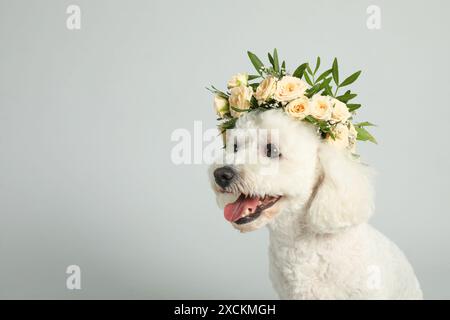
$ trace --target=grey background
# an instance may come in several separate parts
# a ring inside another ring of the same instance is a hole
[[[380,124],[373,132],[381,143],[377,146],[362,143],[359,150],[365,160],[377,169],[377,212],[371,222],[403,249],[415,268],[427,298],[450,298],[450,244],[449,149],[448,120],[450,115],[449,96],[449,1],[199,1],[0,1],[0,298],[276,298],[268,279],[267,230],[241,235],[228,226],[216,205],[207,180],[206,165],[172,165],[170,158],[172,131],[177,128],[193,129],[193,120],[202,120],[205,129],[215,127],[211,95],[203,88],[211,83],[224,88],[229,76],[240,71],[253,71],[245,52],[249,49],[261,55],[276,46],[291,70],[301,62],[314,60],[318,54],[329,65],[335,55],[339,59],[343,75],[362,68],[363,74],[354,87],[363,106],[358,118]],[[70,291],[65,288],[65,268],[75,263],[82,268],[82,291]],[[82,11],[81,31],[66,30],[66,6],[78,4]],[[382,11],[382,30],[368,30],[366,9],[369,4],[379,5]]]

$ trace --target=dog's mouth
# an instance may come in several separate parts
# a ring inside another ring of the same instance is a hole
[[[257,196],[248,196],[242,193],[235,202],[227,204],[224,209],[224,213],[225,219],[236,224],[240,225],[249,223],[257,219],[261,214],[265,210],[273,206],[282,196],[272,196],[266,195],[261,197]]]

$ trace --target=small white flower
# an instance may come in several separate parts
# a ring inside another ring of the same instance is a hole
[[[327,142],[331,144],[340,148],[347,148],[349,145],[349,131],[348,126],[342,123],[338,123],[332,130],[332,132],[334,135],[334,140],[331,136],[327,136]]]
[[[228,81],[227,85],[228,89],[241,86],[241,85],[246,86],[247,86],[248,82],[248,75],[245,73],[239,73],[235,75]]]
[[[285,109],[286,113],[293,117],[298,119],[301,120],[303,119],[310,114],[309,99],[304,96],[302,97],[294,100],[288,103]]]
[[[276,80],[273,76],[269,76],[261,82],[257,88],[255,93],[255,97],[259,103],[262,103],[272,97],[275,92],[276,88]]]
[[[250,108],[250,101],[252,97],[253,91],[251,87],[247,87],[243,85],[240,86],[236,87],[235,87],[230,90],[231,96],[230,94],[229,102],[231,109],[230,107],[230,112],[233,117],[238,117],[243,113],[232,109],[232,107],[242,110],[246,110]]]
[[[302,96],[307,88],[306,83],[296,77],[290,76],[285,76],[278,81],[276,87],[276,91],[274,97],[277,101],[284,102],[291,101]]]
[[[318,94],[317,94],[312,97],[310,104],[311,110],[311,115],[315,118],[319,120],[330,120],[331,116],[332,109],[332,105],[330,97],[326,96],[322,96]]]
[[[338,100],[333,98],[331,101],[333,105],[332,113],[331,118],[336,122],[344,122],[348,120],[350,118],[351,114],[348,110],[347,105],[344,103]]]
[[[229,112],[229,104],[227,99],[222,97],[218,95],[217,94],[214,98],[214,108],[216,112],[219,117],[223,118],[224,115]]]
[[[349,144],[348,148],[350,149],[352,153],[356,153],[356,144],[357,132],[353,124],[351,122],[349,125]]]
[[[349,125],[349,137],[356,139],[357,135],[357,131],[355,127],[351,122]]]

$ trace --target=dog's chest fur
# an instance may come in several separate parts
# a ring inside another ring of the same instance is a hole
[[[270,262],[270,276],[274,287],[281,299],[368,299],[387,298],[396,288],[391,287],[391,283],[401,283],[401,279],[392,282],[391,276],[395,275],[396,262],[386,264],[386,260],[375,253],[395,250],[387,240],[375,230],[365,223],[336,234],[316,234],[309,232],[302,222],[302,214],[293,212],[286,212],[269,226],[270,236],[269,256]],[[371,286],[371,278],[374,267],[378,268],[383,280],[378,286]],[[402,264],[400,256],[398,262]]]
[[[313,234],[300,227],[301,223],[296,219],[289,219],[291,215],[287,214],[275,224],[270,225],[270,241],[269,252],[271,280],[281,299],[421,299],[422,295],[419,285],[412,269],[400,250],[380,233],[365,223],[336,234]]]
[[[368,264],[367,257],[364,251],[364,244],[354,241],[360,231],[356,228],[348,233],[339,235],[316,235],[308,234],[295,238],[288,237],[271,232],[271,236],[269,252],[270,258],[270,275],[275,288],[282,299],[317,299],[356,298],[367,294],[360,292],[360,288],[364,288],[365,277],[361,276],[367,274]]]

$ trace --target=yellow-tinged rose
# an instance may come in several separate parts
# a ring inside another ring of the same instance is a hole
[[[229,100],[230,108],[230,112],[233,117],[238,117],[240,116],[242,112],[233,109],[233,107],[240,110],[246,110],[250,108],[250,102],[253,92],[252,88],[241,85],[230,90],[231,96],[230,94]]]
[[[344,122],[350,118],[351,114],[348,110],[347,105],[344,103],[336,99],[332,99],[333,106],[331,118],[335,121],[338,122]]]
[[[293,117],[301,120],[303,119],[310,114],[309,100],[308,98],[303,96],[303,97],[294,100],[287,104],[286,108],[285,109],[286,113]]]
[[[227,99],[222,97],[223,96],[216,95],[214,98],[214,108],[216,112],[219,117],[223,118],[224,115],[229,112],[229,104]]]
[[[241,86],[241,85],[246,86],[247,86],[248,82],[248,75],[245,73],[239,73],[235,75],[228,81],[227,85],[228,89]]]
[[[291,101],[302,96],[307,88],[306,83],[296,77],[290,76],[285,76],[277,82],[276,89],[274,97],[277,101],[284,102]]]
[[[255,93],[255,97],[259,103],[261,103],[267,100],[272,97],[275,92],[276,88],[276,81],[275,77],[269,76],[261,82],[257,88]]]
[[[332,129],[332,133],[334,134],[334,140],[331,136],[331,135],[327,136],[327,141],[331,144],[336,146],[340,148],[347,148],[349,145],[349,130],[346,124],[339,123]]]
[[[321,120],[330,120],[331,116],[332,108],[332,104],[330,98],[327,96],[322,96],[318,94],[313,96],[310,102],[311,115],[315,118]]]

